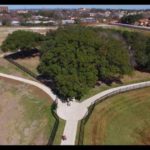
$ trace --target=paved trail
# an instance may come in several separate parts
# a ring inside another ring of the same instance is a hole
[[[71,102],[71,106],[67,106],[67,104],[62,102],[59,98],[58,101],[58,106],[57,113],[59,117],[67,121],[66,122],[65,128],[63,134],[66,135],[67,139],[68,140],[61,141],[61,145],[75,145],[75,141],[77,129],[78,121],[82,119],[87,113],[87,111],[88,107],[96,101],[98,100],[102,100],[101,98],[105,96],[116,94],[121,92],[128,91],[134,89],[143,88],[141,87],[146,87],[150,86],[150,81],[146,81],[148,82],[144,82],[138,83],[122,86],[115,88],[110,89],[99,93],[87,99],[80,103],[74,100],[75,101]],[[40,83],[30,80],[18,77],[11,75],[0,73],[0,76],[3,77],[22,82],[33,85],[39,88],[45,92],[54,100],[55,100],[57,96],[51,91],[51,89],[44,85]]]

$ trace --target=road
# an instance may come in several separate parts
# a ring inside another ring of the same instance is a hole
[[[150,27],[141,26],[135,25],[126,24],[118,23],[112,23],[109,25],[115,26],[119,26],[131,28],[139,29],[146,30],[150,31]]]
[[[147,82],[136,83],[128,85],[126,85],[110,89],[99,93],[87,99],[80,103],[76,101],[77,100],[72,101],[70,106],[67,106],[67,104],[62,102],[59,98],[58,100],[58,104],[57,113],[59,117],[67,121],[64,129],[63,135],[66,135],[67,139],[61,141],[61,145],[75,145],[75,141],[77,130],[78,121],[85,117],[88,111],[88,107],[98,100],[100,101],[101,100],[105,97],[106,97],[119,93],[135,89],[146,87],[150,86],[150,81],[145,81]],[[0,73],[0,77],[2,77],[18,81],[22,82],[35,86],[39,88],[45,92],[54,100],[55,100],[57,96],[53,93],[51,89],[40,83],[30,80],[22,78],[15,76],[2,73]]]
[[[143,30],[150,31],[150,27],[140,26],[127,24],[117,23],[112,23],[106,24],[102,23],[100,24],[90,25],[88,26],[97,27],[110,28],[111,29],[112,28],[116,28],[117,29],[119,27],[123,27],[121,28],[125,27],[131,29],[141,30],[142,32],[142,30],[145,31]]]

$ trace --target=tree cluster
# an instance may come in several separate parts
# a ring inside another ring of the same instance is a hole
[[[39,73],[47,77],[51,78],[55,86],[54,89],[59,95],[65,98],[73,98],[80,99],[83,95],[87,93],[90,88],[94,87],[98,79],[104,81],[122,77],[125,74],[129,74],[133,71],[133,67],[138,68],[142,68],[150,72],[150,36],[147,36],[139,32],[121,31],[117,31],[113,29],[107,29],[87,27],[77,26],[73,26],[62,27],[54,31],[50,31],[44,36],[40,35],[40,34],[28,31],[16,31],[9,35],[3,43],[1,47],[2,51],[16,51],[17,49],[21,49],[26,50],[35,47],[39,46],[40,54],[41,52],[40,64],[38,68]],[[133,59],[135,63],[132,64]]]
[[[131,32],[125,31],[127,32],[123,32],[123,36],[125,39],[128,45],[129,47],[130,45],[130,49],[131,51],[133,56],[132,60],[133,58],[135,62],[135,66],[133,67],[140,69],[148,71],[150,71],[150,36],[147,36],[143,34],[136,32]]]
[[[40,45],[44,38],[44,36],[38,33],[37,33],[30,31],[18,30],[16,31],[15,31],[7,36],[6,40],[2,43],[1,47],[2,51],[17,51],[19,49],[23,50],[27,50],[32,48],[36,48],[36,47],[40,46]]]
[[[133,15],[123,16],[120,20],[121,23],[129,24],[133,24],[140,19],[144,18],[143,17],[143,15],[141,14],[135,14],[137,15]]]
[[[93,87],[98,79],[110,78],[115,77],[119,77],[124,74],[127,74],[131,72],[131,68],[129,60],[128,53],[123,43],[119,41],[112,37],[108,38],[103,38],[96,32],[92,28],[84,27],[77,27],[73,27],[61,28],[54,32],[47,35],[48,36],[41,49],[42,54],[41,61],[40,65],[39,65],[38,69],[40,73],[50,77],[55,82],[56,88],[60,95],[64,97],[74,98],[80,99],[84,94],[88,92],[89,89]]]

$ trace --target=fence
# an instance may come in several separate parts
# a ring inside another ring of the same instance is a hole
[[[102,101],[111,96],[117,94],[125,92],[132,90],[138,89],[150,86],[150,81],[146,81],[148,82],[137,83],[132,85],[128,85],[120,87],[119,87],[112,89],[108,90],[108,93],[105,94],[101,97],[97,99],[96,99],[94,103],[96,103],[96,104],[100,102],[101,101]]]
[[[146,81],[148,82],[138,83],[133,85],[129,85],[121,87],[119,87],[112,89],[108,90],[108,93],[105,94],[99,98],[98,98],[89,106],[88,110],[87,114],[88,113],[80,122],[79,137],[78,141],[78,145],[83,145],[84,135],[84,129],[85,125],[87,122],[95,107],[95,106],[101,102],[102,102],[108,98],[109,97],[113,95],[114,95],[125,92],[132,90],[138,89],[150,86],[150,81]]]
[[[84,135],[84,127],[90,116],[93,111],[94,107],[95,107],[95,103],[89,107],[88,110],[87,115],[83,118],[85,119],[82,119],[80,123],[79,136],[78,145],[83,145]]]
[[[56,109],[56,104],[54,101],[51,107],[51,111],[53,116],[54,116],[55,120],[55,122],[51,132],[49,140],[47,145],[53,145],[54,140],[56,135],[57,129],[58,131],[59,122],[59,118],[56,113],[55,111]]]

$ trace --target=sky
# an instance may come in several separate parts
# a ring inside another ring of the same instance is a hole
[[[75,8],[73,9],[80,8],[97,8],[104,9],[108,8],[113,9],[150,9],[150,5],[4,5],[9,7],[9,9],[52,9],[61,8],[68,9]],[[0,6],[2,6],[1,4]]]

